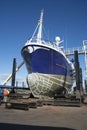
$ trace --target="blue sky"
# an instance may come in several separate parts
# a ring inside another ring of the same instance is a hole
[[[29,39],[32,35],[34,30],[37,24],[37,22],[40,16],[40,12],[43,8],[44,9],[44,13],[43,22],[45,30],[49,36],[50,41],[54,41],[55,37],[55,36],[60,35],[61,39],[65,39],[63,44],[65,48],[82,47],[82,41],[87,39],[87,0],[14,0],[0,0],[0,75],[5,74],[10,74],[12,71],[13,58],[16,58],[17,62],[17,65],[21,63],[22,59],[21,52],[21,50],[28,38]],[[17,72],[17,76],[21,77],[26,78],[27,74],[27,71],[25,65]],[[80,56],[81,65],[84,72],[84,56]],[[0,78],[0,82],[1,84],[1,80]]]

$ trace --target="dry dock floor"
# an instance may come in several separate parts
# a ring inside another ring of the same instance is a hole
[[[41,107],[33,108],[29,108],[29,110],[28,111],[15,109],[9,109],[5,108],[5,104],[2,104],[0,107],[0,130],[18,130],[16,129],[23,130],[30,130],[34,129],[41,130],[64,130],[87,130],[87,99],[85,99],[85,104],[81,104],[83,105],[80,107],[72,107],[56,106],[44,105]]]

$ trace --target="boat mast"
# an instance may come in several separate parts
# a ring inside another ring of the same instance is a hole
[[[42,28],[43,16],[43,9],[41,12],[40,20],[38,22],[38,28],[39,26],[38,30],[37,37],[37,42],[40,43],[41,43],[42,33]]]

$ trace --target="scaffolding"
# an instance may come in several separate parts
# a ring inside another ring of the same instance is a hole
[[[87,80],[87,40],[83,40],[83,47],[85,58],[85,68],[86,78],[86,82]]]
[[[87,82],[87,40],[83,40],[83,46],[82,47],[68,48],[64,50],[64,51],[67,57],[68,56],[73,56],[75,51],[77,50],[78,51],[78,55],[82,55],[83,53],[84,57],[84,62],[85,60],[84,64],[85,62],[85,68],[86,80]]]
[[[76,51],[77,50],[79,55],[82,54],[84,54],[85,53],[84,48],[85,47],[76,47],[72,48],[68,48],[64,50],[64,51],[67,57],[68,56],[74,55],[74,51]]]

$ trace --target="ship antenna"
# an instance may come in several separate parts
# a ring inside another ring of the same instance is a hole
[[[43,9],[41,12],[40,18],[38,22],[38,28],[39,26],[38,30],[37,37],[37,42],[40,43],[41,43],[42,33],[42,28],[43,16]]]

